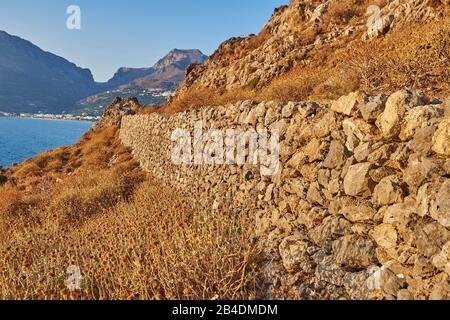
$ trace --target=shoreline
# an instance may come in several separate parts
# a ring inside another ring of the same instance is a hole
[[[44,117],[29,115],[25,116],[17,115],[10,115],[0,114],[0,118],[6,118],[27,119],[39,120],[60,121],[75,121],[90,122],[95,123],[101,120],[101,117],[96,118],[92,117],[92,119],[83,118],[82,116],[78,117],[60,117],[55,115],[54,117]]]

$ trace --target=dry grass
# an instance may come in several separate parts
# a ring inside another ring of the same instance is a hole
[[[158,108],[145,108],[140,112],[145,113],[162,112],[170,114],[182,111],[187,109],[205,106],[209,106],[224,105],[244,100],[256,99],[255,91],[248,87],[244,87],[238,89],[227,91],[225,92],[209,88],[201,88],[191,91],[169,104],[164,105]]]
[[[251,244],[251,218],[224,212],[215,214],[199,209],[192,195],[182,191],[176,192],[169,186],[162,186],[142,172],[117,140],[116,131],[108,129],[97,132],[90,132],[76,146],[51,152],[29,161],[23,167],[18,167],[8,182],[0,187],[0,299],[253,299],[259,297],[258,250]],[[67,290],[67,268],[74,265],[79,266],[82,275],[81,290]],[[64,160],[67,151],[71,156]],[[54,175],[48,170],[58,170]]]

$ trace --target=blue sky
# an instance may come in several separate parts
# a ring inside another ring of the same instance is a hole
[[[106,81],[121,66],[138,67],[151,66],[160,58],[173,48],[186,49],[197,48],[210,55],[221,42],[233,36],[241,36],[258,32],[270,17],[275,7],[290,2],[286,0],[127,0],[14,0],[0,0],[0,29],[28,40],[45,50],[61,56],[83,67],[91,69],[97,81]],[[75,4],[81,8],[82,30],[67,30],[66,25],[67,16],[66,11],[68,6]]]

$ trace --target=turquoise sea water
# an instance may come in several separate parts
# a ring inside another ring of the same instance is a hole
[[[20,163],[29,158],[31,158],[45,151],[59,147],[73,144],[94,124],[90,122],[74,121],[46,120],[22,118],[0,117],[0,164],[4,167],[8,167],[15,163]]]

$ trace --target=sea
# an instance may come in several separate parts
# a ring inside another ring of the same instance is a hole
[[[41,153],[58,147],[72,145],[94,124],[92,122],[78,121],[37,119],[29,118],[0,117],[0,165],[4,168],[10,167],[15,163],[20,163]]]

